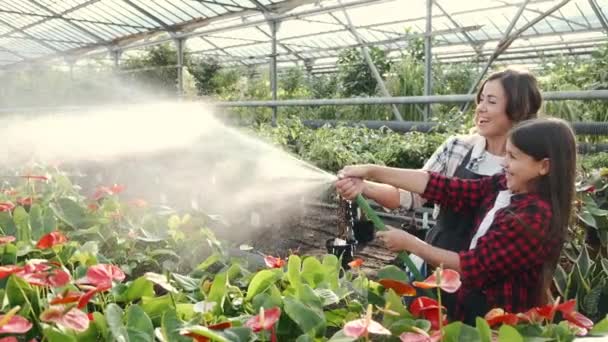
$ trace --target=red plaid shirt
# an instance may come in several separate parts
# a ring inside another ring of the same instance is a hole
[[[541,281],[543,263],[558,247],[555,239],[547,236],[552,213],[550,203],[535,193],[513,194],[510,205],[496,212],[493,222],[485,235],[479,238],[475,249],[459,252],[462,284],[459,291],[457,308],[461,309],[469,291],[480,291],[485,297],[489,308],[501,308],[509,312],[523,312],[539,304],[539,288]],[[471,232],[471,238],[486,214],[494,205],[498,192],[507,188],[504,173],[476,180],[465,180],[446,177],[430,172],[430,179],[423,195],[424,198],[457,211],[476,211],[475,224]],[[464,312],[456,312],[456,317],[463,317]]]

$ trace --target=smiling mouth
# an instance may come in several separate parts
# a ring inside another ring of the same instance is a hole
[[[478,122],[480,124],[484,124],[489,122],[489,120],[487,119],[479,119]]]

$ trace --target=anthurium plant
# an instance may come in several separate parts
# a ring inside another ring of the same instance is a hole
[[[244,341],[478,341],[537,339],[545,341],[566,341],[582,335],[601,335],[608,332],[608,320],[602,317],[593,321],[579,312],[580,304],[575,299],[560,301],[522,313],[512,313],[496,308],[478,319],[475,327],[449,321],[441,301],[441,291],[455,292],[462,286],[458,273],[440,268],[430,278],[410,284],[402,270],[388,265],[372,280],[361,270],[363,259],[352,260],[349,271],[342,269],[340,260],[334,254],[317,257],[287,253],[283,255],[258,255],[259,261],[241,253],[231,253],[230,243],[217,240],[215,233],[217,221],[201,212],[182,213],[149,205],[144,200],[123,198],[126,185],[103,184],[91,194],[84,196],[65,174],[55,169],[41,169],[26,173],[17,173],[2,185],[0,199],[0,341]],[[435,292],[434,297],[415,297],[418,288]]]

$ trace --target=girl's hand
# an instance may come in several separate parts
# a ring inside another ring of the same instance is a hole
[[[364,181],[360,178],[343,178],[336,181],[335,187],[337,191],[341,196],[347,200],[352,200],[359,194],[363,193],[365,185]]]
[[[422,242],[417,237],[402,230],[387,226],[389,230],[385,231],[380,231],[375,234],[384,244],[388,249],[394,252],[403,251],[412,251],[415,247],[417,243]]]
[[[360,178],[364,179],[368,178],[373,165],[350,165],[352,166],[347,166],[338,172],[338,178],[342,179],[343,178]]]

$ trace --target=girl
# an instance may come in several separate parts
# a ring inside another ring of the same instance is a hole
[[[377,234],[390,250],[397,251],[406,250],[419,256],[430,264],[456,270],[460,273],[463,283],[458,293],[455,311],[449,315],[473,325],[476,316],[482,316],[490,309],[499,307],[509,312],[522,312],[546,302],[548,291],[566,233],[573,198],[576,157],[576,147],[574,135],[570,127],[565,121],[556,119],[537,119],[524,122],[511,131],[507,141],[503,173],[474,180],[445,177],[435,172],[393,168],[369,165],[345,167],[340,173],[339,186],[352,187],[353,178],[371,179],[419,194],[427,200],[437,203],[458,213],[474,213],[474,223],[469,230],[469,250],[457,252],[433,246],[403,231],[394,229]]]

